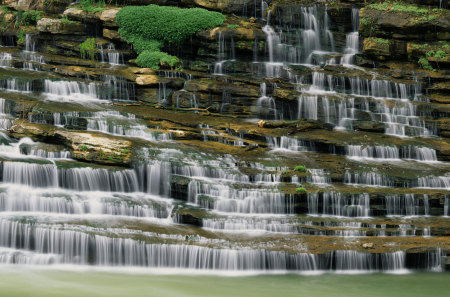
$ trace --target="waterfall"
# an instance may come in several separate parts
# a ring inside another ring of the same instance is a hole
[[[0,53],[0,67],[10,67],[11,65],[12,55],[9,53],[2,53],[4,52]]]
[[[307,193],[308,214],[315,215],[330,215],[335,216],[358,217],[368,217],[370,213],[370,199],[368,194],[356,194],[347,196],[337,192],[325,192],[321,193]],[[319,205],[322,205],[322,209],[320,209]]]
[[[275,150],[284,151],[298,152],[311,151],[315,151],[315,148],[313,143],[305,141],[290,137],[284,136],[278,137],[266,136],[266,141],[269,147]]]
[[[352,32],[348,33],[346,36],[346,47],[344,51],[344,55],[341,59],[340,65],[341,64],[347,65],[351,64],[354,64],[354,56],[358,53],[359,49],[359,31],[358,33],[359,25],[359,8],[352,8],[352,16],[351,14],[352,22]]]
[[[308,169],[308,173],[312,174],[311,175],[307,177],[307,182],[320,185],[328,185],[330,182],[331,184],[331,178],[327,176],[328,174],[322,169]]]
[[[105,50],[102,44],[96,44],[99,49],[100,56],[100,60],[101,62],[105,62],[114,65],[119,65],[123,64],[124,58],[123,59],[123,54],[117,51],[116,50],[115,46],[113,43],[109,43]]]
[[[210,248],[201,246],[166,244],[152,244],[127,238],[112,238],[95,234],[90,234],[54,227],[33,227],[27,224],[12,221],[0,220],[1,235],[0,240],[0,246],[11,250],[0,250],[0,259],[6,262],[12,258],[20,258],[22,263],[52,264],[50,263],[91,264],[105,266],[133,266],[181,268],[188,269],[241,270],[283,270],[302,271],[325,270],[333,269],[340,270],[402,270],[407,268],[405,253],[400,251],[393,253],[373,254],[354,251],[339,251],[323,254],[313,254],[301,253],[291,254],[286,252],[245,249],[235,250]],[[441,251],[430,251],[417,266],[430,269],[435,269],[442,266]],[[16,236],[25,240],[17,241]]]
[[[400,160],[400,153],[398,147],[384,146],[372,146],[354,145],[350,145],[346,147],[346,155],[350,158],[358,160],[359,159],[374,159],[387,160],[385,159]]]
[[[35,42],[33,42],[31,34],[26,34],[25,39],[25,51],[30,52],[35,52]]]
[[[344,175],[344,184],[357,185],[369,186],[380,187],[393,187],[394,183],[387,176],[380,174],[376,172],[352,172],[346,171]]]

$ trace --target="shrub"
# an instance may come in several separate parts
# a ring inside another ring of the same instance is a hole
[[[176,7],[150,5],[145,7],[139,6],[127,6],[122,8],[116,15],[116,20],[119,25],[119,33],[126,41],[132,44],[135,50],[139,55],[135,62],[142,67],[159,68],[159,64],[166,64],[172,66],[181,61],[175,57],[160,51],[163,45],[172,46],[179,46],[188,38],[199,31],[208,29],[223,24],[225,17],[220,13],[198,8],[183,9]],[[159,61],[155,60],[159,57]]]
[[[18,10],[15,14],[15,21],[16,19],[15,26],[17,27],[21,26],[34,25],[42,18],[43,11],[30,10],[28,11]]]
[[[159,69],[159,64],[166,64],[173,68],[176,64],[180,62],[180,60],[176,57],[163,52],[157,51],[153,51],[145,50],[137,57],[136,62],[140,67],[144,67],[148,68]]]
[[[82,58],[87,59],[85,58],[94,59],[95,57],[96,49],[97,49],[96,45],[95,38],[87,38],[84,42],[79,45],[80,49],[80,53]]]
[[[305,167],[301,165],[297,166],[294,168],[294,171],[302,172],[306,172],[307,171],[306,167]]]
[[[303,187],[300,187],[296,188],[296,193],[305,193],[308,191]]]

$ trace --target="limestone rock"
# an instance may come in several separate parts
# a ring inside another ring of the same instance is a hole
[[[240,82],[229,83],[221,81],[216,80],[204,79],[200,79],[196,80],[191,80],[187,82],[185,89],[191,92],[209,92],[223,94],[223,91],[233,95],[251,97],[260,97],[260,91],[259,87],[247,84],[244,84]]]
[[[136,79],[136,84],[137,84],[141,86],[146,86],[157,85],[159,81],[159,79],[157,75],[138,75]]]
[[[104,26],[111,27],[118,27],[118,25],[116,22],[116,15],[120,10],[120,8],[115,8],[117,9],[109,9],[102,12],[100,16],[100,20],[104,22]]]
[[[363,42],[363,51],[366,55],[373,56],[377,57],[381,59],[385,59],[386,57],[390,56],[390,46],[389,41],[379,38],[365,38]]]
[[[130,141],[96,132],[75,131],[71,131],[44,124],[35,124],[29,123],[23,120],[17,120],[11,128],[9,132],[12,137],[22,137],[26,136],[37,140],[55,142],[62,144],[70,150],[74,159],[102,164],[125,166],[129,166],[131,159],[131,152],[132,144]]]
[[[118,32],[119,31],[112,30],[105,28],[103,30],[103,37],[110,39],[115,41],[124,42],[123,38],[122,38]]]
[[[202,7],[209,9],[220,11],[227,13],[241,13],[242,11],[242,7],[246,4],[249,8],[252,3],[253,5],[253,0],[193,0],[194,3],[199,6]]]
[[[84,25],[80,23],[64,23],[60,21],[62,20],[56,19],[47,18],[43,18],[38,21],[36,27],[39,32],[55,34],[69,35],[84,35]]]

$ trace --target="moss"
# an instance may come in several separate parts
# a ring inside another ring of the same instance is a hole
[[[235,24],[234,24],[227,25],[227,28],[230,29],[235,29],[240,27],[240,26]]]
[[[61,18],[60,21],[64,24],[74,24],[77,22],[69,20],[68,18],[64,17],[65,18]]]

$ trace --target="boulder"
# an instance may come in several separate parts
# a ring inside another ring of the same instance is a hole
[[[120,8],[117,8],[113,9],[109,9],[102,12],[100,16],[100,20],[102,21],[104,26],[109,27],[118,27],[118,25],[116,22],[116,15],[120,10]]]
[[[159,82],[159,77],[156,75],[147,74],[145,75],[138,75],[136,79],[136,84],[142,86],[153,86],[158,84]]]
[[[122,42],[125,42],[118,32],[119,31],[112,30],[105,28],[103,30],[103,37],[107,38],[111,40]]]

